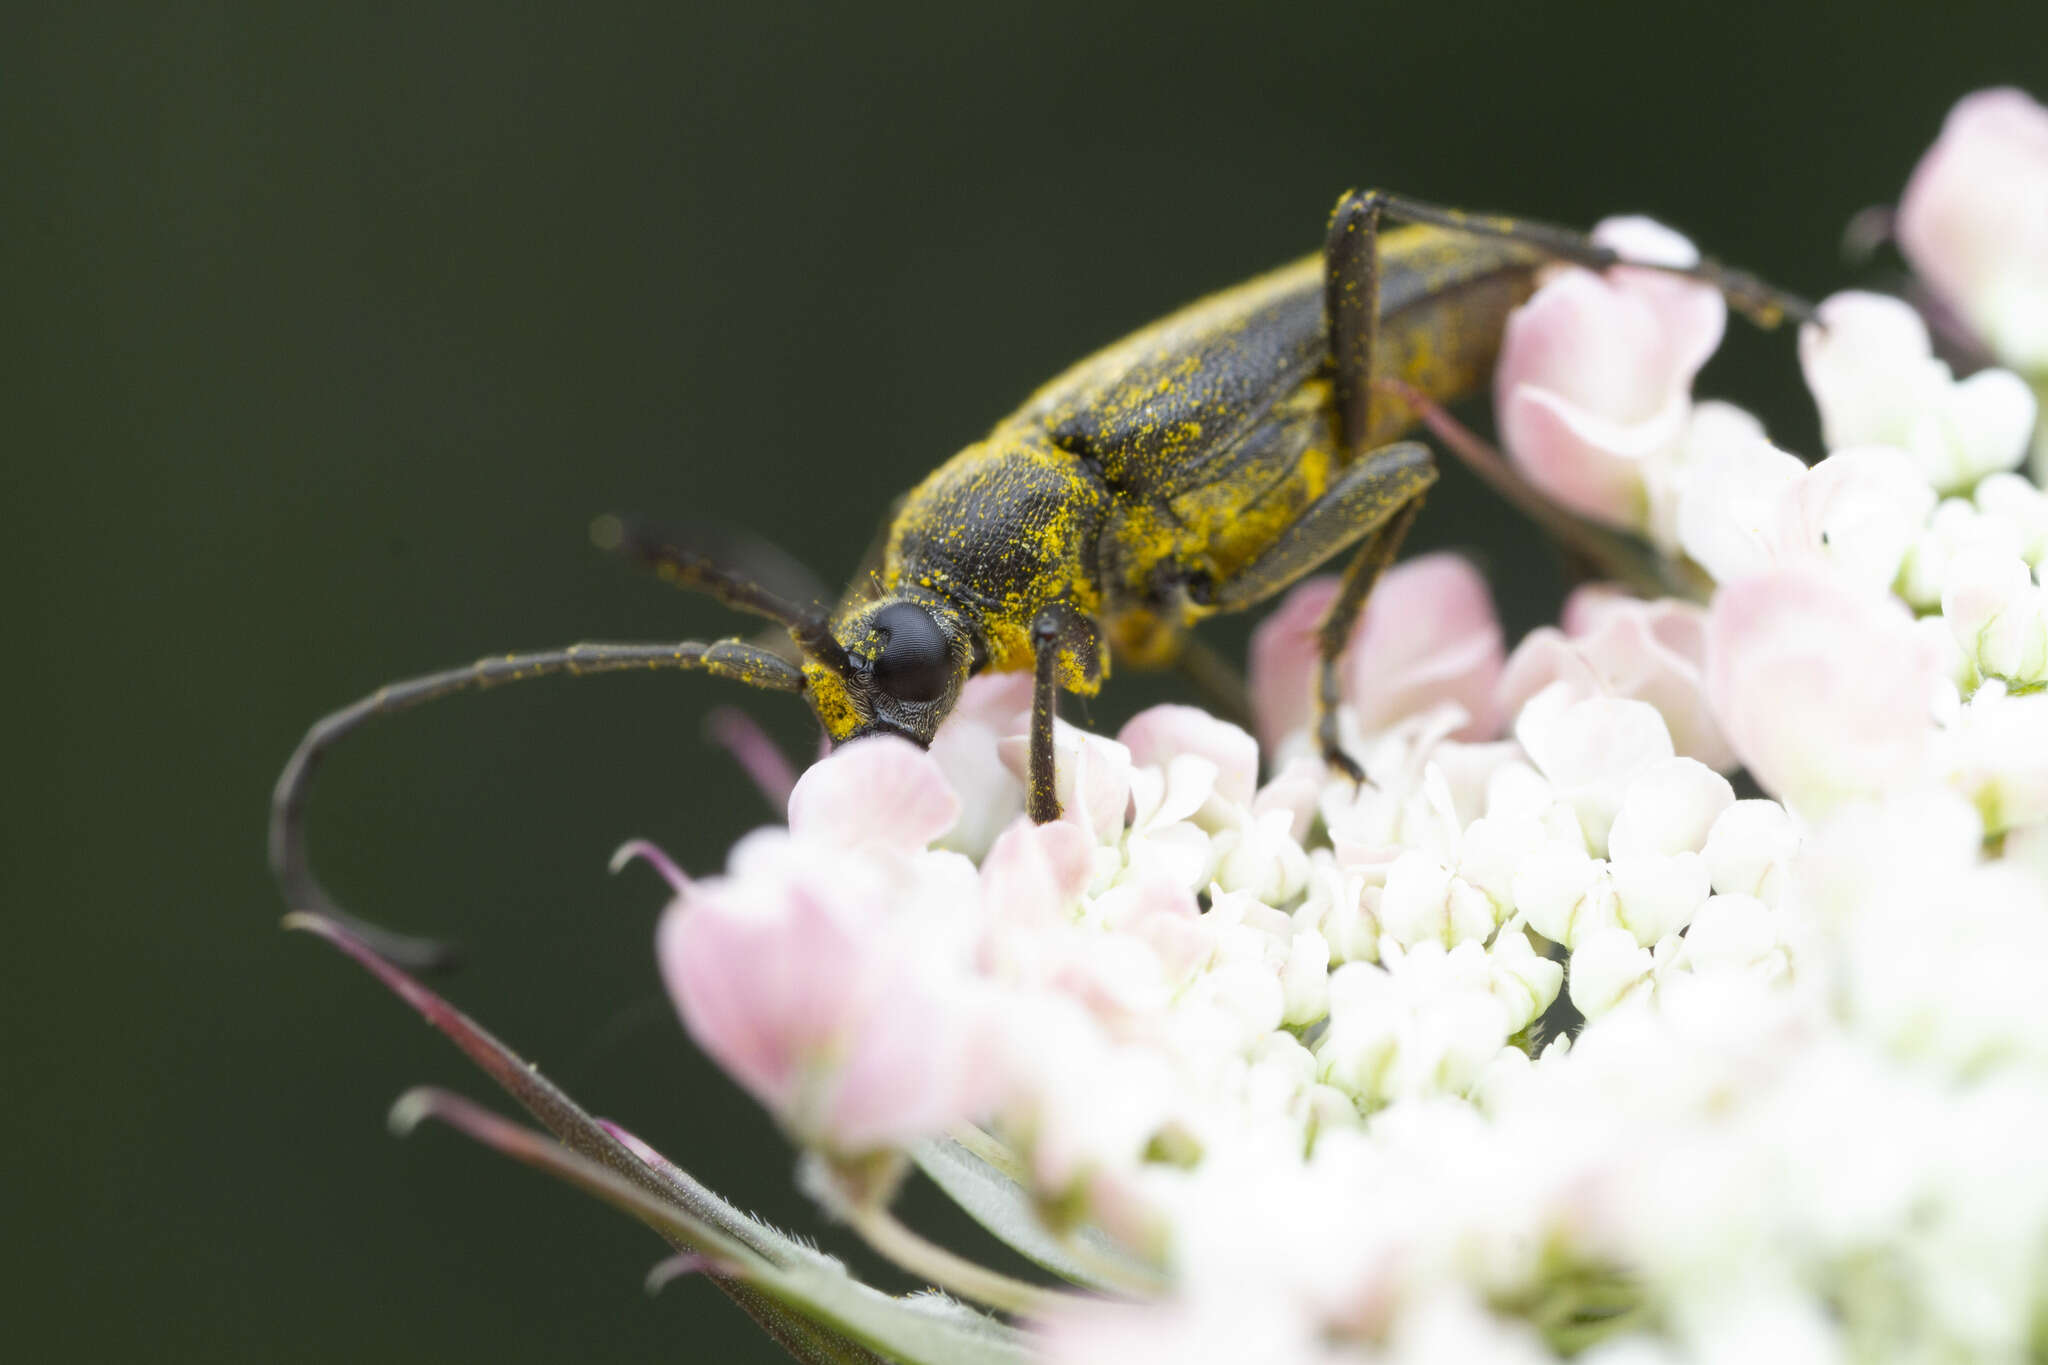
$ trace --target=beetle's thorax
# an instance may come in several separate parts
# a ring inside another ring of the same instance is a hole
[[[999,671],[1028,669],[1032,662],[1031,628],[1040,611],[1053,606],[1087,618],[1101,610],[1098,543],[1111,510],[1111,494],[1092,468],[1031,431],[1000,427],[990,438],[960,452],[912,491],[892,526],[883,573],[884,589],[940,604],[958,617],[975,642],[977,666]]]

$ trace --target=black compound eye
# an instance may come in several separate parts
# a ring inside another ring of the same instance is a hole
[[[899,602],[881,608],[873,619],[873,624],[885,637],[873,667],[873,675],[880,688],[892,697],[907,702],[929,702],[943,696],[952,673],[946,639],[929,612],[913,603]]]

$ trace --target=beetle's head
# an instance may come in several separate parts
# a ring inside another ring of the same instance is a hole
[[[894,595],[866,605],[840,621],[827,641],[805,642],[804,690],[833,744],[875,733],[894,733],[926,747],[955,704],[968,673],[973,650],[963,619],[948,606]]]

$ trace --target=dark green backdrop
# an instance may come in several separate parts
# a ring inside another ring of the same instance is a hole
[[[5,878],[7,1337],[27,1359],[740,1359],[766,1353],[702,1283],[644,1298],[638,1276],[663,1248],[642,1230],[439,1132],[399,1144],[380,1125],[400,1088],[431,1079],[486,1093],[454,1054],[338,957],[279,931],[260,836],[271,777],[309,719],[388,677],[515,646],[719,631],[724,618],[602,559],[583,528],[602,509],[729,519],[767,530],[830,576],[846,571],[888,498],[1071,358],[1188,298],[1313,247],[1334,194],[1354,181],[1577,222],[1643,208],[1793,288],[1836,284],[1835,238],[1852,211],[1891,198],[1956,95],[2001,80],[2048,88],[2048,7],[1527,5],[1135,6],[469,5],[10,6],[0,61],[9,349],[5,437],[9,778]],[[658,888],[643,871],[606,879],[604,857],[626,835],[652,835],[701,872],[767,811],[700,736],[709,707],[738,699],[793,741],[808,739],[799,708],[671,676],[513,689],[379,727],[338,758],[315,806],[316,846],[334,885],[394,922],[456,934],[475,950],[450,991],[600,1111],[628,1121],[746,1204],[812,1226],[778,1136],[697,1059],[660,995],[647,948]],[[1709,383],[1765,412],[1783,441],[1813,444],[1788,338],[1740,337]],[[1423,538],[1532,559],[1494,507],[1468,487],[1434,501]],[[1555,580],[1518,570],[1503,597],[1518,628],[1555,607]],[[1118,686],[1103,721],[1158,690]]]

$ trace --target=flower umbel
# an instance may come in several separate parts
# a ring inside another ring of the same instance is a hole
[[[893,736],[848,742],[795,781],[786,824],[743,838],[717,876],[676,872],[655,947],[690,1035],[783,1125],[825,1210],[919,1278],[1006,1321],[942,1298],[890,1298],[719,1200],[643,1143],[589,1117],[467,1019],[326,921],[298,919],[367,963],[553,1131],[559,1147],[436,1092],[407,1098],[401,1119],[438,1118],[633,1212],[677,1247],[661,1273],[707,1273],[804,1358],[936,1361],[1553,1361],[2031,1359],[2048,1312],[2048,1015],[2048,586],[2048,499],[2018,468],[2037,416],[2048,216],[2015,217],[2048,188],[2048,115],[2012,90],[1966,99],[1908,187],[1898,232],[1929,290],[2005,365],[1957,377],[1905,302],[1849,292],[1827,300],[1799,348],[1827,447],[1808,458],[1777,447],[1748,413],[1691,394],[1724,320],[1719,295],[1638,269],[1556,272],[1509,325],[1496,392],[1506,452],[1558,504],[1640,537],[1703,602],[1587,585],[1509,652],[1481,572],[1460,558],[1425,555],[1385,576],[1344,662],[1339,730],[1365,781],[1329,770],[1310,735],[1313,636],[1335,586],[1300,583],[1258,631],[1250,664],[1255,734],[1188,706],[1150,709],[1110,738],[1061,723],[1055,735],[1061,819],[1034,826],[1020,813],[1028,692],[1012,677],[975,677],[928,754]],[[913,1163],[997,1236],[1066,1284],[1026,1284],[928,1243],[893,1219],[890,1199]],[[1643,220],[1617,220],[1605,236],[1637,259],[1686,259],[1691,244]]]

